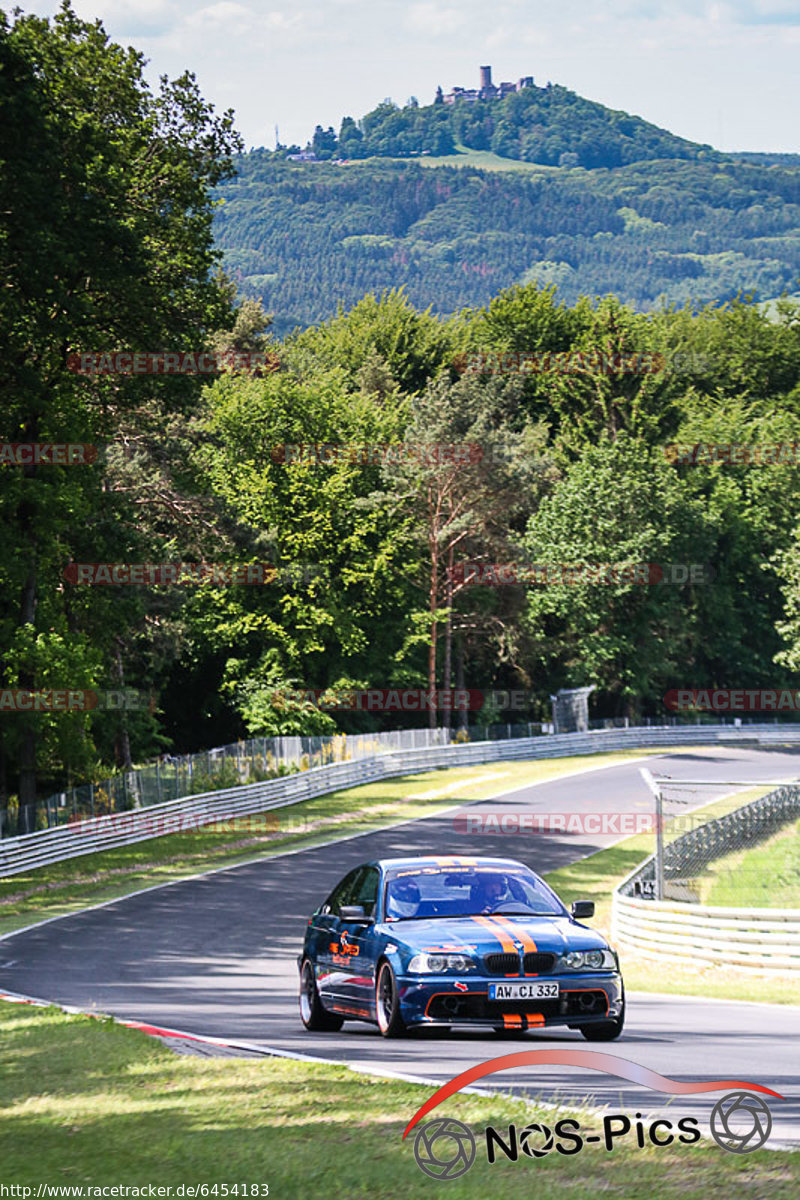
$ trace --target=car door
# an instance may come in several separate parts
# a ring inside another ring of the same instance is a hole
[[[339,915],[342,906],[352,902],[351,898],[358,880],[363,873],[363,867],[358,867],[345,876],[335,888],[312,920],[314,935],[314,955],[316,962],[317,986],[321,998],[328,1008],[346,997],[345,984],[347,955],[343,952],[341,940],[342,926]]]
[[[366,1015],[374,1015],[374,996],[376,963],[385,939],[376,933],[374,926],[342,921],[340,925],[340,936],[344,933],[350,950],[351,974],[345,985],[349,1001]],[[363,907],[365,915],[374,917],[376,913],[380,875],[378,867],[366,866],[355,882],[351,903]]]

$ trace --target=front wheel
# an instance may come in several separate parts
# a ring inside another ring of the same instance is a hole
[[[317,988],[312,965],[307,958],[302,964],[299,1000],[301,1018],[306,1029],[313,1032],[321,1031],[334,1032],[340,1030],[343,1024],[343,1018],[329,1012],[323,1007]]]
[[[399,996],[396,979],[392,966],[387,962],[383,962],[379,971],[376,986],[376,1012],[378,1025],[381,1035],[388,1038],[401,1036],[405,1032],[406,1027],[400,1012]]]
[[[621,1035],[624,1024],[625,1014],[624,1007],[619,1016],[615,1019],[581,1027],[581,1033],[586,1040],[602,1042],[615,1040]]]

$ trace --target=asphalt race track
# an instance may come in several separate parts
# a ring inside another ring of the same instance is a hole
[[[770,1144],[800,1144],[800,1009],[629,993],[626,1031],[617,1042],[597,1046],[586,1042],[577,1031],[534,1032],[514,1041],[465,1030],[438,1037],[429,1031],[397,1041],[382,1040],[372,1025],[348,1022],[340,1034],[309,1034],[302,1028],[297,1009],[297,958],[308,917],[344,872],[365,859],[408,853],[494,854],[520,859],[541,873],[562,866],[618,839],[618,834],[475,835],[456,830],[453,812],[318,848],[231,868],[150,891],[25,931],[0,941],[0,988],[199,1034],[239,1040],[354,1065],[392,1070],[443,1082],[476,1063],[519,1050],[568,1048],[602,1050],[680,1080],[739,1079],[763,1084],[787,1096],[784,1102],[768,1097],[774,1123]],[[614,813],[650,811],[652,802],[638,771],[642,765],[674,777],[757,781],[800,776],[800,754],[739,748],[692,749],[524,788],[468,807],[459,812]],[[557,1100],[604,1103],[614,1111],[698,1116],[703,1126],[721,1092],[672,1099],[593,1071],[548,1066],[519,1069],[483,1079],[481,1086]],[[721,785],[695,794],[697,804],[734,789]]]

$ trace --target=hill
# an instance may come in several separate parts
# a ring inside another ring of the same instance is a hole
[[[457,153],[410,162],[379,157],[346,164],[285,162],[262,148],[240,158],[237,177],[220,187],[214,228],[225,266],[243,295],[258,297],[274,315],[277,334],[313,323],[357,302],[365,293],[403,284],[413,303],[447,315],[467,306],[483,305],[501,289],[522,280],[557,284],[558,296],[570,304],[582,294],[615,294],[641,311],[669,304],[722,302],[744,291],[763,301],[796,290],[800,271],[800,167],[730,157],[649,159],[614,168],[548,167],[502,159],[490,150]],[[482,167],[451,163],[481,161]]]
[[[458,88],[445,99],[440,92],[435,103],[421,107],[414,98],[401,108],[387,99],[357,122],[345,116],[338,133],[318,126],[308,147],[319,160],[342,158],[401,157],[429,154],[440,156],[452,153],[459,144],[470,150],[489,151],[504,158],[552,166],[614,167],[656,159],[713,160],[721,157],[711,146],[696,144],[631,114],[607,108],[558,85],[535,86],[532,76],[501,87],[510,89],[504,96],[491,81],[491,68],[482,68],[482,88],[469,92]],[[290,148],[276,153],[290,154]]]

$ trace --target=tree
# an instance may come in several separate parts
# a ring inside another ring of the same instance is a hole
[[[402,630],[411,587],[391,569],[394,562],[403,563],[407,553],[402,521],[392,523],[386,509],[368,502],[380,479],[380,460],[368,448],[401,440],[406,409],[397,403],[383,405],[366,392],[351,390],[341,369],[323,371],[317,368],[300,377],[288,369],[262,378],[223,376],[208,391],[206,475],[213,491],[235,522],[237,540],[246,557],[270,562],[280,574],[271,586],[200,592],[185,612],[196,664],[209,663],[208,686],[228,697],[246,721],[275,722],[295,720],[298,712],[286,706],[270,707],[274,692],[342,686],[355,678],[385,686],[393,652]],[[314,456],[314,447],[323,447],[319,461]]]
[[[656,708],[667,688],[693,685],[705,629],[698,610],[700,586],[657,583],[651,573],[610,576],[610,582],[561,582],[560,568],[585,564],[596,566],[709,563],[715,554],[715,529],[702,507],[668,465],[662,452],[622,433],[613,441],[606,437],[587,449],[532,517],[524,541],[527,563],[549,567],[557,573],[529,586],[526,623],[537,661],[546,667],[550,679],[571,685],[596,685],[605,695],[605,702],[633,715],[641,701]]]
[[[119,425],[151,393],[166,410],[181,411],[198,389],[193,380],[77,376],[67,365],[70,352],[191,346],[230,315],[228,295],[209,277],[215,258],[211,242],[212,188],[232,170],[231,154],[242,146],[233,131],[231,113],[215,118],[189,73],[172,82],[164,78],[156,95],[145,84],[143,56],[110,43],[100,22],[83,23],[65,2],[53,22],[15,12],[13,24],[0,17],[0,83],[8,98],[7,119],[2,124],[0,202],[4,223],[0,260],[5,282],[0,313],[8,346],[0,364],[0,385],[6,399],[7,426],[19,441],[111,442]],[[70,673],[96,683],[101,666],[95,653],[76,656],[87,635],[73,625],[61,574],[89,510],[101,507],[102,466],[55,467],[38,464],[14,469],[3,502],[7,536],[2,607],[5,677],[35,691],[46,674],[40,651],[45,636],[69,686]],[[20,811],[33,823],[37,789],[37,761],[47,760],[50,724],[39,716],[20,716],[10,759],[18,770]],[[114,628],[112,619],[101,640],[110,671]]]
[[[331,158],[337,153],[337,141],[335,133],[331,126],[327,130],[323,130],[321,126],[316,125],[312,141],[312,148],[316,157],[320,159],[326,159]]]
[[[298,365],[311,359],[323,368],[335,366],[343,369],[351,386],[361,385],[360,373],[378,354],[400,390],[407,393],[417,392],[450,361],[451,344],[442,323],[428,311],[420,312],[413,307],[402,289],[390,289],[378,297],[369,293],[348,312],[340,311],[337,316],[315,329],[308,330],[289,340],[287,352],[289,362]]]
[[[427,684],[430,693],[436,690],[438,671],[437,650],[441,623],[445,628],[442,680],[445,692],[451,688],[453,625],[454,614],[459,632],[475,626],[467,614],[454,608],[457,598],[470,587],[465,577],[456,568],[458,559],[502,555],[510,546],[515,518],[529,513],[536,503],[547,477],[547,464],[535,431],[529,428],[513,433],[507,425],[508,416],[518,400],[518,389],[506,380],[487,387],[468,377],[452,385],[444,378],[433,382],[414,402],[412,416],[403,436],[413,451],[384,465],[384,476],[393,508],[411,518],[414,535],[426,557],[427,612],[419,609],[412,613],[411,630],[399,655],[427,645]],[[504,628],[502,613],[484,614],[484,625],[495,632]],[[429,709],[430,727],[437,726],[434,708]],[[445,725],[449,727],[450,709],[445,710]]]
[[[338,141],[339,145],[339,152],[343,158],[355,158],[360,157],[362,152],[363,135],[352,117],[344,117],[341,124]]]
[[[800,671],[800,524],[795,529],[791,546],[777,557],[775,563],[782,585],[784,608],[783,619],[778,622],[778,631],[785,643],[784,647],[777,653],[775,661],[795,672]]]

